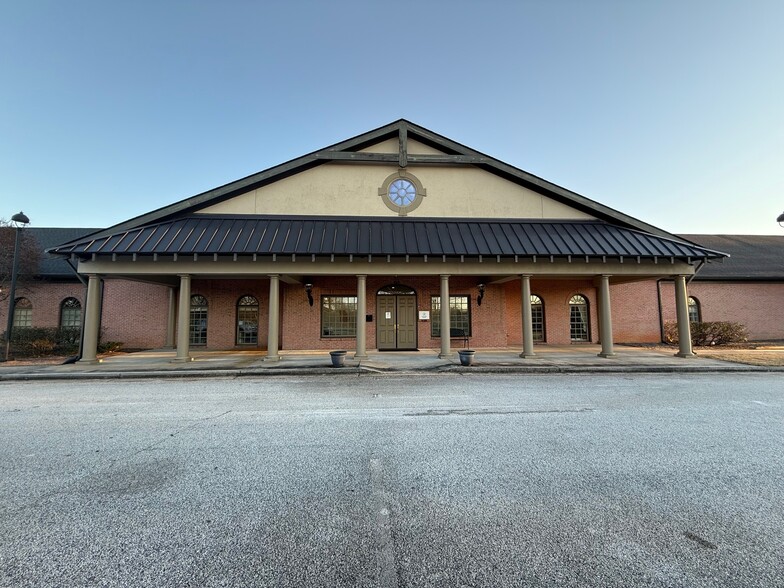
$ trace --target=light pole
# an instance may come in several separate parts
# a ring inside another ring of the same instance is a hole
[[[14,316],[16,283],[17,279],[20,242],[21,231],[23,226],[29,224],[30,220],[23,212],[21,212],[12,216],[11,221],[15,223],[16,231],[15,237],[14,254],[12,264],[11,283],[9,299],[9,307],[7,321],[7,327],[5,337],[5,349],[3,361],[8,361],[9,357],[11,335],[12,331]]]

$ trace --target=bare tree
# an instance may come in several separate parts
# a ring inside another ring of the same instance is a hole
[[[21,234],[20,251],[17,279],[17,293],[32,290],[34,277],[38,274],[38,266],[43,253],[39,244],[31,232],[22,228]],[[11,278],[16,234],[17,229],[8,221],[0,218],[0,301],[5,301],[10,293]]]

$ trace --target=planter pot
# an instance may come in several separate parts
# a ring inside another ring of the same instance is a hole
[[[474,350],[459,350],[458,352],[461,365],[465,366],[469,366],[473,364],[475,352]]]
[[[336,368],[344,366],[344,362],[347,352],[348,351],[342,350],[332,351],[330,353],[332,364],[332,366]]]

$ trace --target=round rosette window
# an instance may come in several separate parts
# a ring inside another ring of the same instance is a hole
[[[417,178],[405,171],[399,171],[386,179],[378,191],[384,202],[387,207],[403,216],[418,207],[426,193],[424,188]]]

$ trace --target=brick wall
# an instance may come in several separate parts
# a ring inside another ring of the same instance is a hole
[[[55,283],[40,282],[29,288],[16,288],[16,298],[26,297],[32,304],[32,327],[58,327],[60,320],[60,306],[63,300],[69,297],[75,298],[84,306],[85,287],[78,282]],[[0,305],[0,333],[6,330],[9,300],[5,299]]]
[[[192,280],[192,293],[204,295],[209,304],[207,349],[265,349],[267,340],[269,281],[264,278],[252,280]],[[165,345],[169,293],[167,287],[124,280],[105,280],[101,339],[122,342],[126,348],[156,348]],[[703,321],[738,321],[746,325],[753,340],[784,339],[784,314],[780,310],[784,295],[784,284],[694,282],[689,287],[689,293],[700,301]],[[314,280],[314,306],[310,308],[302,284],[281,284],[281,349],[355,349],[355,338],[321,338],[320,295],[356,295],[356,277],[327,277]],[[450,278],[450,294],[470,296],[472,334],[471,347],[521,346],[520,279],[514,279],[503,284],[488,285],[481,306],[477,305],[479,278],[455,276]],[[656,342],[660,340],[656,280],[611,285],[614,342]],[[596,291],[592,280],[532,280],[532,292],[544,300],[546,343],[570,344],[568,300],[573,294],[580,293],[588,299],[592,342],[599,342]],[[84,287],[79,283],[41,283],[29,290],[19,289],[17,295],[27,297],[33,303],[33,327],[53,327],[59,325],[61,301],[72,296],[84,304]],[[236,303],[245,294],[255,296],[259,302],[258,346],[236,345]],[[393,276],[379,277],[368,276],[367,281],[367,313],[373,315],[373,321],[365,324],[368,350],[376,348],[377,290],[396,281]],[[417,310],[430,310],[431,297],[440,295],[439,276],[399,278],[399,282],[416,290]],[[674,290],[672,282],[663,281],[660,286],[664,320],[675,320]],[[418,348],[440,349],[440,338],[432,338],[430,320],[418,322]],[[0,306],[0,326],[4,330],[8,305]]]
[[[740,283],[702,282],[695,280],[688,285],[688,294],[699,301],[702,321],[725,321],[738,322],[746,326],[749,332],[750,340],[784,340],[784,312],[781,307],[784,300],[784,283]],[[663,317],[665,321],[674,321],[676,317],[673,282],[662,282]]]

